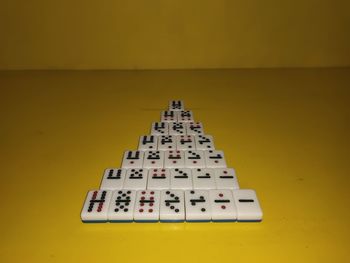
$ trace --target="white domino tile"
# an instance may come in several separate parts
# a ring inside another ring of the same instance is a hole
[[[232,168],[216,168],[215,171],[215,178],[216,184],[218,189],[229,189],[234,190],[239,189],[239,184],[236,175],[235,170]]]
[[[134,212],[134,220],[137,222],[154,222],[159,221],[160,205],[160,191],[156,190],[139,190],[141,191],[137,191],[136,198],[136,200]]]
[[[148,170],[148,178],[147,189],[159,190],[166,189],[170,189],[170,171],[169,169],[161,168],[153,168]]]
[[[153,122],[151,128],[151,135],[168,135],[169,133],[169,127],[167,122]]]
[[[160,135],[162,136],[158,136],[158,150],[164,151],[169,150],[176,150],[176,136],[170,135]]]
[[[163,168],[164,164],[164,153],[165,152],[156,150],[154,151],[145,151],[144,156],[143,168],[149,169],[154,168]]]
[[[177,116],[178,122],[194,122],[193,114],[192,111],[186,110],[182,111],[178,111],[177,113]]]
[[[142,189],[146,189],[147,185],[147,177],[148,170],[144,168],[131,168],[133,169],[128,169],[126,173],[126,177],[124,183],[124,189],[137,190]]]
[[[223,151],[215,150],[207,150],[209,151],[205,151],[205,158],[206,166],[209,168],[226,168],[226,163]]]
[[[197,150],[214,150],[215,148],[213,140],[213,137],[210,135],[197,135],[199,136],[195,136],[195,145]]]
[[[212,221],[236,221],[237,217],[236,205],[235,204],[232,193],[230,190],[225,190],[222,189],[218,190],[210,190],[209,194],[210,196],[210,200],[212,217]]]
[[[163,222],[183,222],[185,219],[184,195],[184,191],[180,190],[164,190],[161,192],[160,211],[160,221]]]
[[[209,191],[205,190],[186,190],[185,193],[185,201],[186,217],[186,221],[203,222],[212,220],[211,219],[211,206],[209,200]]]
[[[182,122],[172,122],[174,123],[169,123],[169,135],[186,135],[186,123]]]
[[[108,220],[111,222],[132,222],[133,220],[134,207],[135,203],[136,195],[136,191],[132,190],[128,190],[122,189],[124,190],[118,190],[114,191],[111,200],[108,212]]]
[[[169,102],[169,111],[183,111],[184,109],[184,102],[181,100],[173,100]]]
[[[138,150],[143,151],[153,150],[157,150],[158,137],[154,135],[146,135],[144,136],[140,136],[138,148]]]
[[[103,178],[100,187],[100,189],[107,190],[113,190],[122,189],[123,187],[126,173],[126,169],[114,168],[109,168],[104,171],[104,173]]]
[[[201,122],[190,122],[186,123],[186,131],[187,135],[202,135],[204,134],[203,125]]]
[[[162,111],[161,116],[161,122],[175,122],[177,121],[177,117],[178,115],[176,111]]]
[[[170,188],[173,189],[182,190],[193,189],[193,187],[191,169],[187,168],[172,168],[174,169],[170,169],[170,173],[171,177],[170,182]]]
[[[112,194],[112,191],[108,190],[91,190],[93,191],[89,191],[86,197],[81,214],[81,220],[84,222],[107,222],[108,218],[108,210]]]
[[[177,136],[177,150],[194,150],[196,149],[195,146],[194,136],[192,135],[179,135],[181,136]]]
[[[254,190],[246,189],[242,189],[238,190],[234,190],[232,191],[234,200],[237,208],[237,220],[240,221],[261,221],[262,219],[263,214],[258,200],[256,194]]]
[[[206,168],[205,157],[204,151],[192,150],[187,150],[189,151],[185,151],[185,167],[188,168]]]
[[[176,150],[171,150],[169,151],[165,151],[164,154],[164,168],[181,168],[185,167],[185,162],[184,151]]]
[[[195,168],[197,169],[192,169],[193,187],[193,189],[216,189],[215,174],[215,169],[207,168]]]
[[[138,150],[136,151],[125,151],[123,158],[122,164],[122,168],[127,168],[125,169],[132,168],[142,168],[143,164],[144,152],[142,151],[138,151]]]

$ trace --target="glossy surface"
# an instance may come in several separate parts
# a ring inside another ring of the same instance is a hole
[[[0,262],[125,262],[255,262],[348,262],[350,201],[349,130],[350,69],[315,70],[226,70],[204,71],[156,71],[26,72],[0,72],[0,165],[1,173]],[[207,133],[213,135],[216,148],[224,151],[228,165],[235,167],[241,188],[250,188],[256,191],[264,213],[264,220],[260,223],[229,223],[83,224],[79,217],[87,190],[98,188],[105,168],[119,166],[125,149],[136,149],[139,136],[149,133],[152,121],[159,121],[159,112],[168,106],[168,99],[183,98],[186,108],[193,110],[195,119],[202,122]]]

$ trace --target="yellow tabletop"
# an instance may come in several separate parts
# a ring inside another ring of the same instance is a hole
[[[302,70],[212,70],[190,71],[50,71],[0,72],[0,99],[1,231],[0,262],[280,262],[349,262],[348,254],[350,242],[349,220],[350,174],[349,163],[350,69],[306,69]],[[206,133],[213,135],[216,147],[224,151],[229,165],[236,169],[240,187],[256,189],[264,214],[263,223],[173,223],[83,224],[80,219],[80,213],[87,190],[99,188],[103,170],[108,167],[119,167],[124,150],[137,148],[138,137],[149,133],[151,122],[159,120],[160,111],[166,108],[170,99],[184,99],[186,108],[193,110],[196,120],[203,122]]]

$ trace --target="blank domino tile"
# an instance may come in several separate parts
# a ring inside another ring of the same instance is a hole
[[[158,137],[154,135],[146,135],[144,136],[140,136],[138,148],[138,150],[144,151],[153,150],[157,150]]]
[[[179,135],[181,136],[177,136],[177,150],[195,150],[195,145],[194,136],[192,135]]]
[[[156,150],[154,151],[145,151],[144,156],[143,168],[163,168],[164,164],[164,153],[165,152]]]
[[[172,135],[160,135],[162,136],[158,136],[158,150],[164,151],[167,150],[176,150],[176,137]]]
[[[190,123],[186,123],[186,131],[187,135],[203,135],[204,133],[203,126],[201,122],[188,122]]]
[[[180,168],[185,167],[184,151],[176,150],[172,150],[168,151],[165,151],[164,154],[164,168]]]
[[[135,207],[134,212],[134,220],[137,222],[155,222],[159,220],[160,192],[161,191],[155,190],[139,190],[141,191],[137,191]]]
[[[164,190],[161,192],[160,215],[160,221],[165,222],[183,222],[185,219],[184,195],[184,192],[180,190]]]
[[[113,192],[113,196],[112,196],[108,212],[108,220],[111,222],[129,222],[133,221],[133,217],[134,207],[136,196],[136,191],[132,190],[118,190]]]
[[[159,190],[164,189],[170,189],[170,171],[169,169],[161,168],[152,168],[154,169],[149,169],[148,174],[148,178],[147,189]]]
[[[112,191],[108,190],[93,190],[88,192],[83,208],[81,212],[81,220],[84,222],[107,222],[108,216],[108,210],[112,194]]]
[[[132,168],[142,168],[143,164],[144,152],[142,151],[125,151],[123,158],[122,164],[122,168],[127,168],[125,169]]]
[[[198,168],[196,169],[192,169],[193,189],[216,189],[215,174],[215,169],[207,168]]]
[[[210,190],[209,194],[210,196],[210,200],[212,217],[212,221],[236,221],[237,215],[235,203],[232,194],[233,193],[229,190],[224,190],[220,189],[222,190]]]
[[[161,116],[161,122],[176,122],[177,120],[177,112],[175,111],[162,111]]]
[[[170,188],[173,189],[184,190],[189,189],[193,189],[192,178],[191,169],[187,168],[172,168],[174,169],[170,169]]]
[[[209,200],[209,191],[205,190],[186,190],[185,193],[185,201],[186,217],[186,221],[201,222],[210,221],[211,219],[211,208]]]
[[[146,189],[147,183],[147,176],[148,170],[143,168],[136,168],[134,169],[128,169],[126,173],[126,177],[124,183],[124,189],[134,189],[132,190]]]
[[[169,135],[186,135],[186,127],[185,123],[181,122],[172,122],[174,123],[169,123]]]
[[[234,190],[232,191],[234,200],[237,208],[237,220],[240,221],[261,221],[263,216],[261,208],[255,192],[254,190],[242,189],[238,190]]]
[[[217,187],[217,189],[230,189],[232,190],[239,189],[239,184],[236,175],[235,170],[232,168],[216,168],[215,171],[215,179]]]
[[[184,110],[184,102],[181,100],[173,100],[169,102],[169,110],[172,111],[180,111]]]
[[[177,113],[177,116],[178,122],[194,122],[193,115],[192,111],[186,110],[182,111],[178,111]]]
[[[185,151],[185,167],[188,168],[205,168],[206,164],[205,163],[205,158],[204,151],[190,150],[189,151]]]
[[[195,136],[195,145],[197,150],[214,150],[215,148],[213,141],[213,137],[210,135],[197,135],[199,136]]]
[[[169,134],[168,127],[168,123],[166,122],[153,122],[151,128],[151,134],[154,135],[167,135]]]
[[[226,168],[226,163],[223,151],[215,150],[207,150],[209,151],[205,151],[205,158],[206,166],[209,168]]]
[[[104,171],[104,173],[103,178],[100,187],[100,189],[107,190],[113,190],[122,189],[123,187],[124,182],[126,173],[126,169],[114,168],[109,168]]]

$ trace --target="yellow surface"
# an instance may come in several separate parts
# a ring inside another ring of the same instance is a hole
[[[39,0],[1,0],[0,5],[0,69],[141,69],[189,68],[294,67],[311,67],[350,66],[350,1],[346,0],[179,0],[99,0],[61,0],[57,1]]]
[[[1,179],[0,262],[244,262],[348,262],[350,234],[349,227],[350,170],[349,165],[349,97],[350,69],[309,70],[248,70],[107,72],[0,72],[0,122],[0,173]],[[98,187],[104,168],[119,165],[124,150],[137,148],[138,136],[149,133],[151,122],[159,119],[159,111],[167,107],[167,101],[174,98],[184,98],[187,108],[194,110],[195,119],[202,121],[206,132],[213,135],[217,148],[224,150],[229,164],[236,168],[241,188],[255,188],[260,199],[264,214],[264,222],[257,223],[103,224],[83,224],[80,220],[80,212],[87,190]]]

